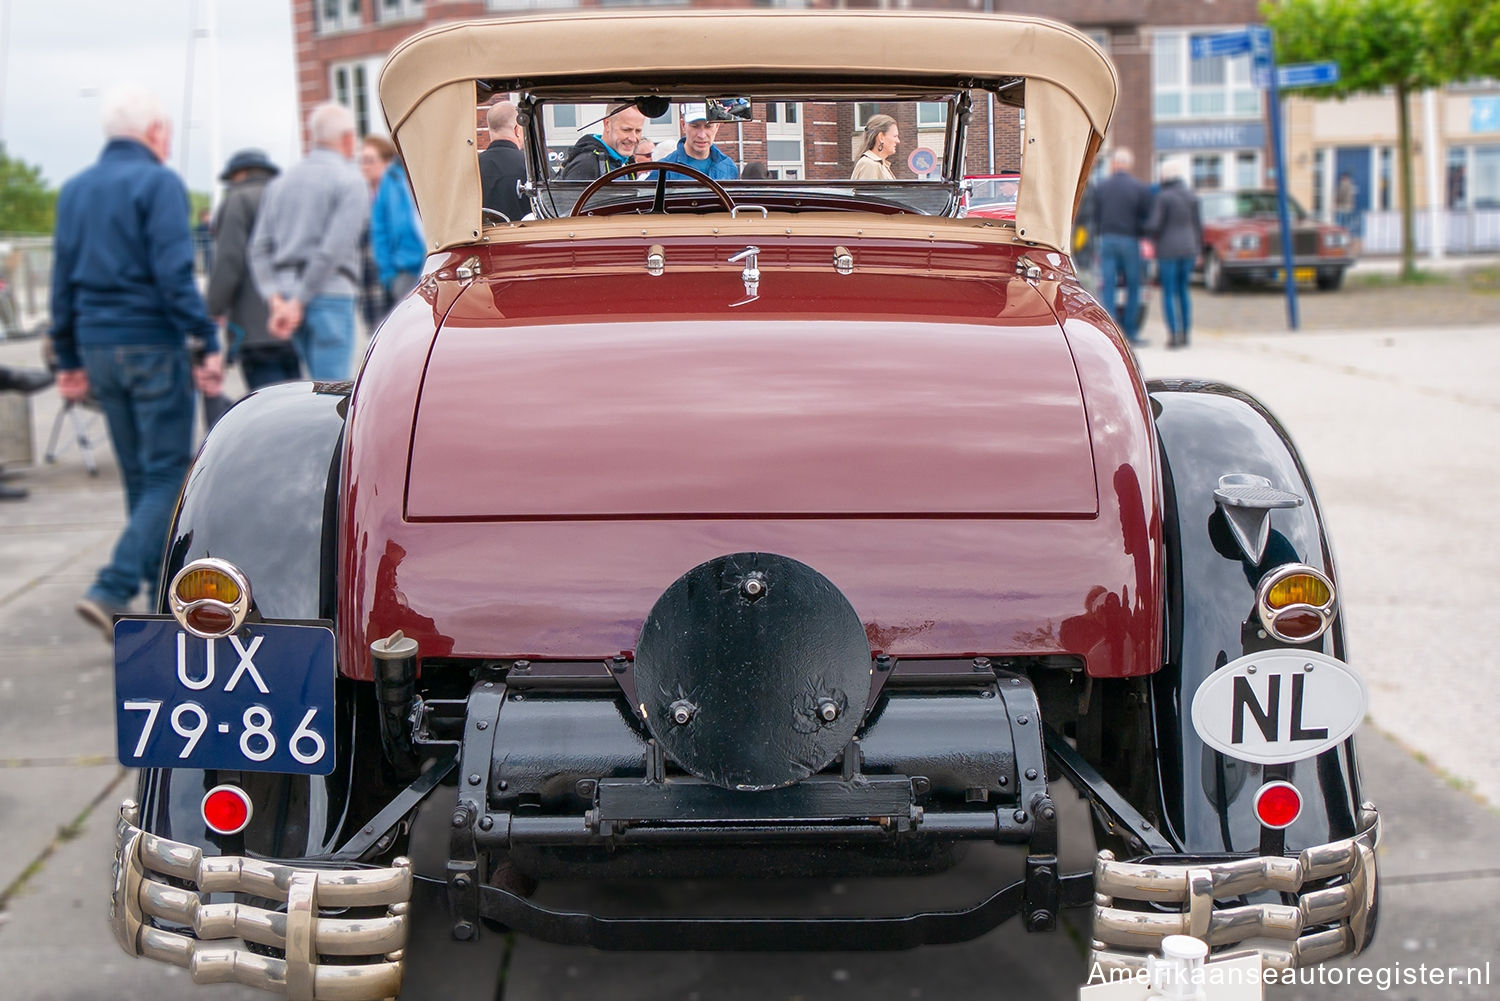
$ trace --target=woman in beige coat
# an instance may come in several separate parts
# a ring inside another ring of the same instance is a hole
[[[855,163],[851,180],[892,181],[896,180],[888,160],[899,144],[899,133],[896,121],[891,116],[878,114],[869,118],[866,125],[863,151]]]

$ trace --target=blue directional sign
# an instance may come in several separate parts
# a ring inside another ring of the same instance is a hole
[[[1211,35],[1201,35],[1190,37],[1190,55],[1193,60],[1241,55],[1251,51],[1251,35],[1249,30],[1239,30]]]
[[[1340,76],[1339,64],[1333,60],[1313,63],[1295,64],[1277,67],[1277,81],[1280,88],[1308,87],[1329,85],[1337,82]]]

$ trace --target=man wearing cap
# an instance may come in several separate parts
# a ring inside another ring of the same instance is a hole
[[[682,104],[680,117],[683,136],[673,151],[660,158],[660,162],[677,163],[696,168],[715,180],[735,180],[740,174],[734,161],[714,145],[719,122],[731,118],[718,102]]]
[[[630,162],[643,132],[646,120],[645,114],[632,105],[623,108],[603,120],[601,135],[585,135],[569,150],[568,157],[557,177],[561,180],[594,180],[610,170]]]
[[[249,267],[248,247],[265,186],[280,171],[261,150],[248,148],[232,155],[219,179],[228,185],[215,220],[214,265],[209,276],[206,298],[210,315],[226,320],[226,354],[238,357],[247,386],[252,391],[277,382],[292,381],[300,377],[299,358],[291,343],[271,337],[268,331],[269,309],[255,286]]]

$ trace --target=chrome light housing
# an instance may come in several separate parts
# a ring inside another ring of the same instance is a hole
[[[238,568],[225,560],[208,557],[187,563],[173,578],[167,596],[169,611],[184,629],[199,638],[214,639],[233,634],[243,625],[250,611],[252,602],[250,586],[246,575]]]
[[[1337,611],[1337,595],[1332,581],[1324,573],[1304,564],[1292,563],[1275,568],[1264,576],[1257,587],[1256,609],[1261,622],[1270,635],[1283,642],[1306,643],[1318,639],[1329,627]]]
[[[1261,235],[1255,232],[1240,232],[1231,236],[1229,242],[1231,249],[1238,251],[1251,251],[1259,249],[1261,245]]]

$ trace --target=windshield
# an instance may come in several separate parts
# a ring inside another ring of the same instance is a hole
[[[793,211],[817,209],[956,214],[958,203],[957,165],[950,163],[954,110],[964,94],[938,93],[911,100],[859,101],[844,97],[811,96],[773,100],[741,95],[672,94],[633,101],[622,99],[587,102],[534,98],[527,111],[544,160],[545,184],[536,185],[543,215],[569,215],[588,184],[609,169],[664,160],[698,169],[730,190],[735,202]],[[589,196],[584,211],[592,215],[646,210],[653,198],[658,171],[644,169],[607,184]],[[679,172],[666,173],[668,211],[712,211],[722,203],[704,184]],[[1012,143],[1020,118],[1010,108]],[[534,151],[530,161],[534,173],[540,158]]]
[[[1201,196],[1201,211],[1203,220],[1211,222],[1239,219],[1269,218],[1274,219],[1278,214],[1277,199],[1274,191],[1243,191],[1239,192],[1210,192]],[[1288,197],[1288,206],[1294,220],[1301,221],[1306,218],[1306,214],[1294,198]]]

